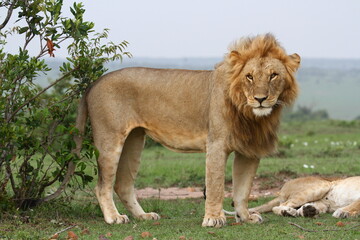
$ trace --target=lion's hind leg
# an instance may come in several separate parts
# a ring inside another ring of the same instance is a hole
[[[99,170],[98,181],[97,185],[95,189],[96,195],[104,216],[105,222],[110,224],[117,223],[115,224],[125,223],[129,222],[128,216],[119,214],[114,203],[113,198],[113,184],[119,160],[121,153],[124,140],[121,136],[115,133],[107,132],[107,138],[96,137],[101,134],[94,133],[95,144],[99,152],[98,164]]]
[[[333,217],[340,218],[356,217],[360,215],[360,200],[358,200],[344,207],[338,209],[333,213]]]
[[[134,184],[138,171],[140,165],[140,161],[141,153],[143,149],[145,140],[145,131],[141,128],[135,128],[129,135],[126,140],[122,152],[117,170],[116,176],[116,180],[114,189],[121,201],[124,205],[128,211],[132,213],[135,218],[146,220],[156,220],[161,219],[159,215],[153,212],[149,213],[145,213],[136,198]]]

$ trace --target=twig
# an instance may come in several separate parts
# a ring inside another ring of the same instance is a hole
[[[74,225],[70,226],[57,232],[52,235],[53,236],[61,234],[61,233],[73,228],[77,226],[78,225]]]
[[[307,229],[297,224],[290,222],[287,223],[289,224],[299,228],[304,231],[309,232],[317,232],[334,231],[348,231],[358,227],[360,227],[360,224],[354,226],[350,228],[344,229],[329,229],[313,230]]]

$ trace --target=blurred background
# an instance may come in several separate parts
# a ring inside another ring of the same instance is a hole
[[[302,58],[301,67],[297,75],[301,90],[300,95],[292,111],[303,113],[315,113],[315,118],[328,118],[346,120],[360,119],[360,1],[354,0],[341,1],[339,0],[297,1],[275,0],[237,1],[228,0],[220,1],[191,0],[175,1],[158,0],[148,1],[128,1],[105,0],[101,1],[84,1],[85,11],[85,18],[96,23],[95,30],[100,31],[105,28],[111,29],[109,37],[113,42],[128,41],[131,45],[126,49],[133,55],[133,59],[124,58],[122,62],[115,62],[108,65],[109,70],[132,66],[140,66],[166,68],[212,69],[215,64],[221,60],[231,42],[244,36],[253,36],[270,32],[275,35],[289,54],[297,52]],[[56,58],[51,59],[50,66],[60,64],[67,54],[67,48],[56,49]],[[46,85],[49,80],[57,78],[58,74],[55,70],[39,78],[40,85]],[[15,38],[8,46],[10,51],[18,51],[17,42]],[[73,1],[64,1],[64,10],[68,11]]]

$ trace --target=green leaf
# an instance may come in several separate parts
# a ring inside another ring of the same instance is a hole
[[[29,27],[23,27],[18,30],[19,34],[22,34],[29,30]]]

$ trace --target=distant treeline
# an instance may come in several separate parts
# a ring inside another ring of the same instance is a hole
[[[328,118],[346,120],[352,120],[360,118],[360,106],[359,108],[360,96],[359,92],[360,86],[360,59],[311,59],[303,58],[297,77],[300,87],[300,93],[295,105],[296,111],[290,115],[283,115],[288,119],[300,118],[324,118]],[[138,67],[136,66],[159,68],[172,68],[193,69],[206,70],[213,69],[215,64],[221,61],[221,57],[217,58],[194,58],[166,59],[162,58],[158,59],[133,57],[132,59],[124,58],[123,62],[111,62],[106,67],[111,71],[127,67]],[[47,75],[39,76],[37,82],[44,87],[48,85],[48,81],[52,79],[57,79],[59,73],[55,70],[59,68],[61,61],[56,59],[51,59],[49,65],[53,70]],[[303,108],[311,109],[311,115],[307,115]]]
[[[290,109],[285,110],[282,118],[283,118],[284,121],[301,121],[320,120],[324,120],[329,119],[329,115],[327,111],[325,110],[314,110],[310,107],[306,106],[298,106],[296,110]]]

